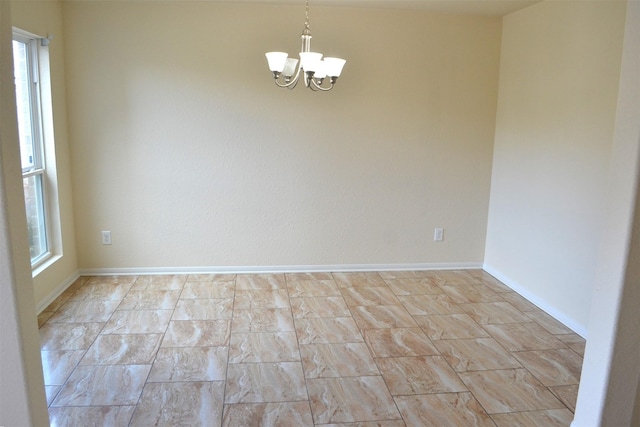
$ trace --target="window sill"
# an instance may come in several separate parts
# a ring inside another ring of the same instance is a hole
[[[54,264],[63,257],[61,256],[63,255],[52,255],[43,262],[32,269],[32,278],[34,278]]]

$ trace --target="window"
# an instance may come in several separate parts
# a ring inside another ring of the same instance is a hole
[[[47,192],[47,171],[45,160],[44,128],[42,119],[41,96],[41,87],[39,77],[39,49],[41,41],[39,37],[14,29],[13,38],[13,52],[19,137],[23,182],[30,248],[31,262],[33,269],[51,256],[51,249],[49,231]]]

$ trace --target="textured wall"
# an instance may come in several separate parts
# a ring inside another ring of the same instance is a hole
[[[640,426],[640,391],[638,386],[640,382],[640,314],[637,307],[640,296],[640,89],[640,2],[628,2],[627,6],[623,52],[620,79],[620,92],[618,102],[611,160],[611,168],[606,221],[603,226],[603,235],[589,320],[589,338],[587,342],[573,427],[586,427],[594,425],[611,426]]]
[[[625,14],[625,3],[617,1],[579,2],[547,1],[504,17],[501,58],[500,83],[485,263],[489,271],[498,273],[517,289],[582,334],[586,333],[602,228],[605,211]]]
[[[483,258],[497,92],[501,19],[430,14],[425,12],[338,8],[311,8],[312,46],[325,54],[346,57],[348,62],[335,91],[318,95],[300,87],[290,92],[273,86],[263,53],[270,50],[298,51],[305,10],[294,6],[235,5],[200,2],[91,2],[64,2],[65,41],[76,226],[80,268],[393,264],[398,263],[481,263]],[[100,245],[100,230],[112,230],[113,246]],[[433,243],[433,227],[445,226],[445,242]]]

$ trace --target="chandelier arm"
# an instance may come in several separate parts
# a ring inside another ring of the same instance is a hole
[[[312,90],[317,91],[327,91],[331,90],[334,86],[334,84],[332,81],[329,87],[323,87],[316,83],[317,82],[313,79],[310,79],[310,84],[309,86]]]
[[[274,83],[279,87],[292,89],[297,85],[298,79],[299,78],[296,78],[287,83],[281,83],[277,80],[279,79],[274,79]]]
[[[299,66],[298,68],[295,75],[292,80],[287,83],[280,83],[277,78],[274,78],[274,80],[275,84],[279,87],[285,88],[292,89],[296,87],[299,80],[300,73],[301,69]]]

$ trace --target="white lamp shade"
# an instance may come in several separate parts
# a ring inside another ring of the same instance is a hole
[[[316,72],[319,66],[319,62],[321,61],[322,57],[322,53],[312,52],[301,52],[300,57],[301,67],[307,72]]]
[[[346,60],[339,58],[329,57],[325,57],[323,62],[325,67],[326,74],[331,77],[339,77],[344,66],[346,62]]]
[[[265,55],[268,61],[269,69],[273,72],[282,72],[285,66],[286,61],[288,56],[288,54],[284,52],[267,52]]]
[[[314,77],[319,79],[323,79],[327,76],[326,70],[326,66],[323,60],[317,62],[317,67],[314,74]]]
[[[290,77],[295,73],[296,67],[298,63],[298,59],[294,58],[287,58],[285,64],[282,74],[285,76]]]

